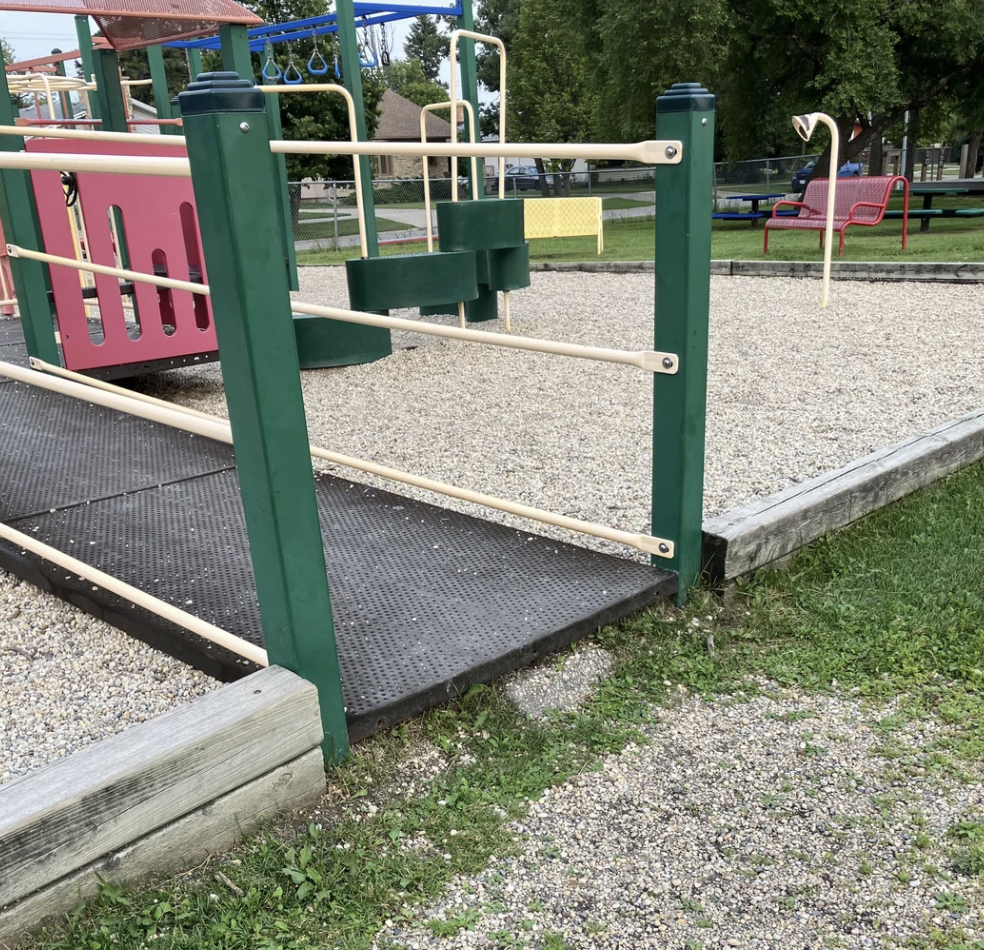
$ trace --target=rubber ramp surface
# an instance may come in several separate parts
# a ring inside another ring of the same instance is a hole
[[[315,479],[350,735],[355,740],[452,697],[462,689],[523,665],[677,590],[675,575],[323,474]],[[259,645],[263,639],[236,473],[229,447],[21,384],[0,386],[0,520],[123,580]],[[17,548],[1,545],[0,564],[140,638],[225,680],[251,672],[250,664]]]

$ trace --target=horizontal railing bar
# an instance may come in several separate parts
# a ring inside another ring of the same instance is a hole
[[[55,380],[40,373],[0,364],[0,373],[16,379],[191,432],[233,445],[230,425],[224,420],[139,393],[132,393],[104,381],[91,379],[33,358],[30,363],[35,369],[62,376],[64,380]],[[655,556],[672,558],[674,549],[673,542],[584,521],[418,476],[314,446],[308,446],[312,456],[328,462],[521,517],[632,547]]]
[[[466,342],[637,367],[646,371],[675,376],[679,369],[679,361],[675,354],[655,351],[632,351],[598,347],[527,337],[507,335],[415,321],[364,312],[291,301],[292,310],[300,313],[348,322],[448,338]],[[204,295],[211,294],[208,285],[149,275],[139,272],[81,261],[35,251],[8,244],[8,253],[13,256],[70,267],[80,271],[96,273]]]
[[[502,143],[396,142],[375,140],[370,142],[277,140],[270,143],[272,152],[289,154],[398,155],[420,157],[465,157],[498,158],[502,155],[527,158],[559,159],[630,160],[652,165],[673,165],[681,163],[683,144],[678,140],[656,140],[625,144],[563,143]]]
[[[679,369],[679,362],[675,354],[650,351],[628,351],[526,337],[508,335],[421,322],[363,312],[292,301],[292,309],[300,313],[348,322],[401,330],[408,332],[449,338],[467,342],[631,366],[662,374],[675,375]]]
[[[0,152],[0,168],[51,171],[66,171],[134,175],[148,175],[177,178],[191,178],[190,165],[186,158],[147,156],[109,156],[66,153]]]
[[[58,128],[44,129],[34,126],[0,126],[0,135],[11,135],[25,137],[60,139],[75,139],[85,141],[119,142],[156,145],[185,146],[185,136],[179,136],[88,130],[64,129]]]
[[[69,267],[80,271],[116,277],[137,282],[152,284],[166,289],[181,290],[209,296],[209,288],[206,284],[172,278],[160,277],[126,269],[77,260],[24,248],[14,244],[7,244],[7,250],[10,257],[20,258]]]
[[[267,651],[208,622],[201,619],[95,568],[1,522],[0,537],[51,562],[85,580],[129,601],[134,604],[260,666],[269,665]],[[0,363],[0,368],[9,365]]]

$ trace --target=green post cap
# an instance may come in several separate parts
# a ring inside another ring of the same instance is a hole
[[[264,95],[254,84],[252,80],[240,78],[236,72],[223,71],[202,74],[177,96],[182,117],[221,112],[256,112],[265,110]]]
[[[673,85],[661,96],[657,98],[657,113],[689,111],[709,111],[715,109],[715,97],[699,83],[678,83]]]

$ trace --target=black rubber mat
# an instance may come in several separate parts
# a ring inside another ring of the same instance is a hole
[[[334,477],[322,475],[315,480],[351,738],[357,739],[448,699],[462,689],[523,665],[677,590],[675,574],[554,541]],[[15,384],[0,388],[0,519],[28,534],[255,643],[263,641],[236,473],[228,447],[50,393]],[[0,544],[0,567],[11,570],[142,639],[225,680],[251,672],[249,664],[9,544]]]
[[[232,467],[234,463],[231,448],[196,436],[16,382],[4,388],[0,429],[0,520],[8,521],[36,513],[97,500]]]

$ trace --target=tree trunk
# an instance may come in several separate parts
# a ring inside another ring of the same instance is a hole
[[[919,108],[912,108],[909,112],[909,118],[908,127],[906,131],[907,145],[905,167],[901,170],[901,174],[911,183],[914,179],[916,143],[918,139],[919,113]]]
[[[884,174],[884,170],[883,137],[879,134],[873,137],[869,144],[869,153],[868,174],[872,176],[880,176]]]
[[[550,191],[549,184],[542,159],[538,158],[534,160],[538,175],[538,179],[542,198],[550,198]]]
[[[970,140],[968,177],[975,177],[978,164],[980,164],[979,157],[982,141],[984,141],[984,128],[978,128],[972,134]]]

